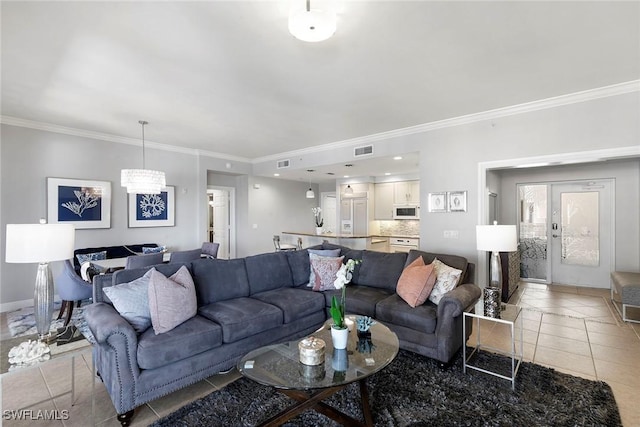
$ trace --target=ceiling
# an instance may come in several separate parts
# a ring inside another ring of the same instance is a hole
[[[200,150],[251,160],[354,138],[639,79],[640,75],[640,2],[448,1],[338,1],[338,30],[332,38],[321,43],[305,43],[288,34],[287,26],[289,1],[275,1],[1,2],[2,70],[1,108],[4,116],[125,137],[140,138],[139,119],[150,121],[145,131],[147,141]],[[381,165],[373,162],[363,174],[385,173]],[[343,174],[338,166],[317,172]]]

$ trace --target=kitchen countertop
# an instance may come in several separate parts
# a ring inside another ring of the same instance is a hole
[[[286,231],[281,234],[318,237],[345,239],[352,238],[350,239],[365,238],[408,238],[419,239],[419,236],[415,235],[381,235],[377,234],[365,235],[349,235],[330,233],[324,233],[319,235],[314,233],[302,232],[290,232]]]

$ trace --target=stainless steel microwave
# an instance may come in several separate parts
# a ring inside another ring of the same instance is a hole
[[[419,219],[419,215],[420,209],[419,205],[394,205],[393,216],[394,219]]]

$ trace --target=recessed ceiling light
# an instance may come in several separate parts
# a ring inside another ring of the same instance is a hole
[[[315,170],[313,169],[307,169],[307,172],[315,172]]]
[[[349,175],[344,175],[343,178],[349,178]]]
[[[352,164],[346,164],[343,166],[347,167],[351,167],[354,165]]]
[[[402,156],[397,156],[393,157],[393,160],[401,160],[402,158]]]
[[[333,176],[334,175],[336,174],[332,172],[328,172],[325,174]]]
[[[385,176],[389,176],[392,174],[388,172],[385,172],[384,174]]]
[[[273,176],[277,177],[281,175],[279,173],[275,173],[274,172]]]

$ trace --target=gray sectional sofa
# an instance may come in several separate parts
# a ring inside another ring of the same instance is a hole
[[[195,316],[166,333],[155,335],[153,328],[139,333],[117,312],[103,291],[105,287],[129,282],[142,276],[148,269],[124,270],[94,278],[94,303],[85,309],[85,318],[96,340],[93,350],[96,366],[124,426],[129,424],[134,408],[222,371],[232,368],[244,354],[260,346],[301,338],[317,330],[327,320],[331,297],[336,291],[316,292],[307,287],[310,271],[308,250],[264,254],[229,260],[203,259],[185,264],[191,273],[196,289],[198,309]],[[353,250],[325,243],[317,248],[340,249],[345,261],[350,258],[362,260],[354,272],[352,281],[347,287],[346,307],[349,313],[371,316],[381,321],[397,334],[402,348],[436,359],[444,363],[448,362],[463,345],[462,328],[463,310],[472,310],[480,295],[480,288],[466,281],[472,274],[472,266],[462,257],[437,254],[438,259],[453,267],[463,270],[461,284],[445,295],[437,306],[429,301],[413,309],[395,294],[395,287],[404,267],[420,255],[429,263],[437,255],[414,250],[408,254]],[[184,264],[162,264],[154,267],[167,277],[174,273]]]

